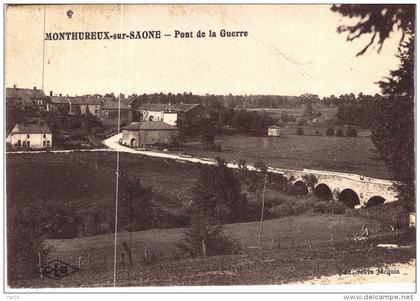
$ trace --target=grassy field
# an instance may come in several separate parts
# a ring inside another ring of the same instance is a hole
[[[359,217],[324,215],[303,215],[301,216],[285,217],[278,219],[265,221],[263,230],[262,244],[264,249],[275,247],[287,248],[291,246],[298,247],[307,247],[310,240],[313,245],[320,245],[331,242],[331,236],[336,243],[346,241],[348,234],[353,234],[360,231],[363,224],[370,229],[380,229],[379,222]],[[145,250],[161,259],[170,258],[175,254],[181,258],[185,255],[176,245],[182,241],[185,229],[181,228],[155,229],[145,231],[118,233],[118,254],[124,251],[121,243],[126,242],[131,246],[134,262],[142,265],[142,256]],[[99,236],[80,238],[56,240],[47,240],[46,244],[52,249],[52,258],[58,257],[68,263],[76,263],[79,257],[87,258],[88,253],[94,254],[93,264],[100,267],[109,264],[108,268],[111,268],[114,249],[114,234],[108,234]],[[259,222],[251,222],[225,225],[225,232],[228,236],[237,240],[244,249],[256,248],[258,244]],[[390,231],[387,227],[383,226],[379,234],[384,235]]]
[[[7,167],[6,186],[7,198],[9,202],[18,203],[23,202],[23,204],[35,199],[54,199],[64,201],[76,200],[82,203],[97,201],[104,203],[115,203],[115,187],[116,153],[110,152],[81,152],[71,154],[67,153],[21,154],[8,154],[6,158]],[[188,194],[188,191],[193,184],[198,173],[198,165],[190,163],[181,164],[171,160],[165,160],[130,154],[120,153],[119,172],[134,176],[138,176],[145,186],[151,186],[154,190],[162,195],[162,199],[166,208],[174,207],[179,208],[184,195]],[[83,166],[80,161],[89,162],[90,166]]]
[[[305,109],[305,105],[300,106],[295,108],[268,108],[252,109],[248,109],[248,111],[255,111],[262,112],[269,115],[274,118],[279,119],[283,112],[292,116],[297,117],[301,116]],[[322,105],[312,105],[314,112],[320,112],[322,116],[316,117],[320,123],[328,122],[334,119],[338,110],[338,107],[326,107]]]
[[[261,160],[270,166],[276,167],[301,169],[302,168],[337,171],[353,173],[379,178],[390,179],[390,174],[383,162],[377,160],[377,155],[374,151],[374,146],[369,138],[360,137],[348,138],[350,137],[300,136],[289,134],[285,134],[281,137],[256,137],[239,135],[229,136],[221,136],[217,137],[215,142],[221,144],[223,152],[198,151],[196,150],[187,151],[187,153],[195,156],[208,157],[222,157],[229,161],[244,159],[251,164]]]
[[[372,229],[373,223],[360,218],[348,217],[308,216],[284,218],[264,222],[263,251],[258,253],[255,248],[258,241],[258,223],[246,223],[226,225],[226,233],[239,240],[243,248],[239,255],[219,256],[204,258],[183,258],[175,244],[182,239],[184,229],[151,230],[131,233],[119,233],[117,251],[119,255],[123,250],[120,244],[124,241],[130,245],[133,253],[134,267],[129,275],[128,267],[118,263],[117,280],[119,286],[191,285],[278,284],[324,275],[336,274],[358,268],[377,267],[396,262],[406,262],[415,257],[415,246],[402,249],[386,249],[375,247],[376,243],[382,241],[389,241],[385,228],[378,233],[384,237],[373,244],[356,244],[346,241],[346,234],[358,232],[363,224]],[[59,280],[39,279],[13,284],[19,286],[43,287],[102,286],[112,286],[113,249],[114,235],[102,235],[88,238],[65,240],[49,240],[45,243],[53,249],[51,257],[57,257],[67,263],[77,266],[78,258],[82,258],[81,270],[77,273]],[[145,265],[141,258],[146,248],[154,259],[149,265]],[[92,253],[92,269],[87,269],[87,254]],[[312,249],[308,246],[311,239]]]

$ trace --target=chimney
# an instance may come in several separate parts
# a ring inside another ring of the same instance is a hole
[[[16,89],[16,84],[15,85],[14,83],[13,88]]]
[[[50,91],[50,96],[53,96],[53,91]]]
[[[62,93],[60,93],[59,96],[62,97]]]
[[[37,89],[35,85],[33,89],[36,90]]]

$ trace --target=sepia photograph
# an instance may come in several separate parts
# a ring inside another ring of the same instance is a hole
[[[82,292],[145,292],[306,292],[364,293],[363,300],[382,300],[375,293],[393,294],[399,297],[387,300],[412,300],[416,289],[416,201],[415,116],[416,4],[364,4],[76,4],[30,4],[4,3],[4,98],[3,108],[4,240],[3,293]]]

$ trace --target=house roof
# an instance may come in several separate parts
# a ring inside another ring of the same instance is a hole
[[[69,104],[69,97],[57,96],[49,96],[50,102],[54,104]]]
[[[121,129],[126,130],[134,131],[143,130],[177,130],[177,127],[168,124],[161,121],[146,121],[142,122],[135,122],[130,125],[123,128]]]
[[[280,129],[280,127],[276,125],[272,125],[267,128],[271,129]]]
[[[23,105],[26,106],[32,106],[34,105],[32,99],[39,99],[46,98],[46,97],[43,91],[39,89],[14,88],[6,88],[6,99],[19,99],[21,100]]]
[[[131,108],[126,104],[122,102],[119,103],[118,101],[107,101],[103,103],[102,108],[102,109],[115,110],[119,110],[117,109],[123,110],[127,110]]]
[[[6,88],[6,97],[9,98],[21,98],[25,97],[34,98],[44,98],[46,97],[43,91],[44,90],[37,89],[17,88]]]
[[[172,112],[176,113],[181,112],[187,112],[200,105],[198,104],[186,104],[178,103],[176,104],[142,104],[136,109],[138,110],[157,111]]]
[[[45,124],[41,125],[33,124],[16,124],[11,133],[31,134],[36,134],[51,133],[51,131],[47,125]]]
[[[102,101],[104,101],[104,99],[102,98],[91,97],[83,96],[77,96],[73,97],[68,97],[68,98],[72,104],[73,105],[101,105]]]

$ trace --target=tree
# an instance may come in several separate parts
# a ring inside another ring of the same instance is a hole
[[[8,252],[7,271],[9,281],[17,280],[30,279],[38,276],[34,269],[38,266],[39,255],[41,255],[41,259],[46,258],[51,251],[43,245],[43,240],[45,236],[41,225],[43,222],[36,206],[31,204],[27,207],[18,209],[8,208],[7,221],[7,234],[8,238],[7,245]]]
[[[223,223],[240,221],[243,214],[247,208],[247,201],[246,196],[241,193],[241,184],[234,171],[227,167],[227,162],[220,158],[217,158],[217,165],[211,166],[202,166],[195,186],[192,191],[193,196],[192,211],[202,212],[209,216],[213,216],[218,220]]]
[[[191,225],[184,237],[184,243],[180,244],[179,247],[195,256],[202,254],[205,247],[207,255],[225,254],[237,251],[238,244],[223,234],[223,223],[239,221],[247,211],[247,199],[241,192],[241,184],[235,175],[234,171],[227,167],[227,163],[223,159],[217,158],[217,165],[213,166],[202,166],[195,186],[192,191],[193,201],[190,208]]]
[[[415,205],[415,177],[414,168],[415,164],[414,149],[414,65],[415,59],[414,55],[415,33],[415,5],[407,4],[405,5],[333,5],[332,10],[350,18],[355,17],[361,19],[356,25],[339,27],[337,32],[348,32],[347,40],[351,41],[365,34],[371,34],[370,42],[356,55],[361,55],[376,42],[379,46],[378,53],[393,30],[398,29],[401,33],[401,38],[397,56],[400,60],[399,68],[391,72],[389,77],[378,83],[387,99],[378,103],[376,109],[376,116],[372,130],[372,139],[379,153],[394,175],[394,179],[398,181],[395,187],[398,193],[398,198],[405,203],[411,211]]]
[[[334,129],[335,128],[330,127],[326,130],[326,134],[329,138],[330,137],[334,136],[334,132],[335,134]]]
[[[201,142],[208,148],[210,148],[213,146],[216,133],[216,130],[213,122],[209,119],[203,119],[199,124],[199,130]]]
[[[349,127],[346,132],[346,136],[349,137],[357,137],[357,133],[356,129],[355,129],[351,127]]]
[[[296,134],[300,136],[303,136],[304,135],[304,131],[303,128],[299,127],[300,128],[297,128]]]
[[[313,108],[311,104],[312,103],[307,103],[306,102],[305,107],[303,114],[305,116],[309,116],[309,117],[313,115]]]
[[[343,129],[339,128],[336,132],[335,135],[338,137],[344,137],[344,134]]]
[[[153,190],[149,187],[144,187],[139,178],[131,179],[125,176],[121,176],[119,195],[119,208],[118,212],[119,226],[125,230],[130,231],[135,231],[144,230],[150,228],[154,225],[153,206],[152,202],[153,196]]]
[[[400,42],[402,43],[406,35],[410,29],[414,24],[415,6],[411,4],[401,5],[396,5],[392,4],[388,5],[381,5],[373,4],[369,5],[349,4],[342,5],[333,5],[331,9],[333,12],[337,12],[346,17],[353,18],[358,18],[361,20],[355,25],[342,25],[337,28],[338,33],[348,32],[347,40],[352,41],[366,34],[370,34],[371,38],[369,42],[357,55],[358,56],[362,55],[376,42],[379,46],[378,51],[379,53],[385,41],[395,29],[400,30],[402,34]]]

